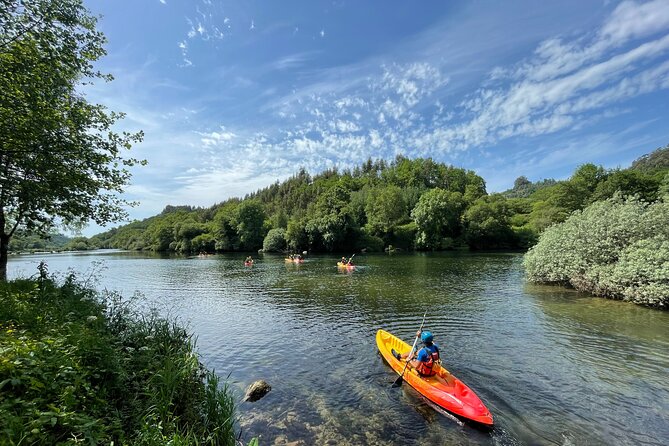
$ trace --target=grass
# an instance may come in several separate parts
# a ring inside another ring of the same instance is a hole
[[[176,323],[159,317],[155,314],[137,315],[119,295],[109,294],[102,296],[80,284],[72,274],[61,285],[48,278],[44,266],[38,280],[18,280],[0,285],[0,445],[96,444],[133,445],[235,445],[234,403],[232,393],[226,384],[221,385],[216,374],[205,369],[199,361],[192,336]]]

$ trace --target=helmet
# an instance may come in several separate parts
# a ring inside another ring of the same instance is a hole
[[[421,341],[425,343],[428,342],[432,342],[433,340],[433,336],[431,332],[429,331],[425,331],[421,333]]]

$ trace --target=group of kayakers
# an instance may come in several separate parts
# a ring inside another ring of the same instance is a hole
[[[383,330],[377,331],[377,343],[386,360],[400,375],[393,385],[395,387],[405,380],[427,398],[444,408],[464,417],[487,426],[493,426],[492,416],[475,394],[441,367],[440,349],[434,341],[434,334],[428,330],[423,330],[423,324],[421,324],[414,341],[413,345],[409,351],[398,352],[395,348],[400,349],[402,342]],[[354,269],[353,259],[355,254],[348,258],[343,255],[336,266],[349,271]],[[304,261],[303,254],[287,254],[286,262],[300,263]],[[254,262],[253,256],[247,256],[244,262],[245,266],[252,266]],[[465,404],[467,410],[450,403],[454,399],[461,405]],[[419,338],[422,343],[422,347],[416,348]],[[479,413],[471,415],[473,406]],[[397,339],[392,343],[387,342],[388,338]],[[442,396],[446,393],[450,395],[450,399]],[[457,387],[453,382],[460,383]],[[467,392],[460,391],[463,387]]]
[[[353,267],[354,265],[352,261],[355,254],[349,258],[342,256],[340,262],[338,262],[338,266],[342,266]],[[285,261],[303,262],[304,258],[302,254],[297,253],[295,254],[289,254]],[[254,260],[251,256],[247,256],[244,262],[245,266],[249,266],[253,264]]]

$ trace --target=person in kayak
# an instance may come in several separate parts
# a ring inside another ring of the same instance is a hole
[[[417,331],[416,337],[420,336],[423,346],[417,353],[408,358],[409,353],[401,354],[392,349],[392,353],[398,360],[406,359],[410,362],[410,366],[416,369],[421,376],[431,376],[436,374],[435,364],[440,362],[440,352],[438,346],[433,341],[433,334],[429,331]]]
[[[253,258],[250,256],[248,256],[245,261],[245,263],[253,263]]]

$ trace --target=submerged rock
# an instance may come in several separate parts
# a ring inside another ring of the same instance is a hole
[[[263,397],[271,390],[271,386],[267,382],[263,380],[258,380],[250,385],[247,389],[244,397],[244,401],[255,402]]]

